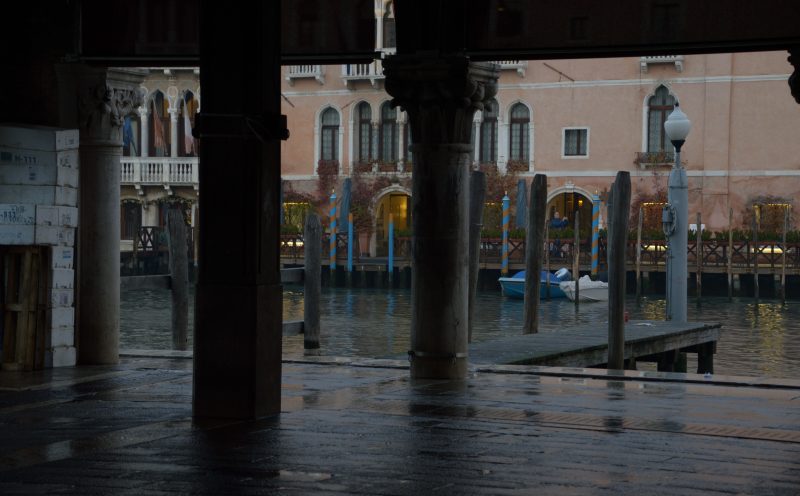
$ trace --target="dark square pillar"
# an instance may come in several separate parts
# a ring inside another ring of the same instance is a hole
[[[199,221],[199,269],[196,296],[193,411],[195,417],[255,418],[280,411],[282,296],[279,267],[280,125],[280,2],[239,3],[204,0],[201,4],[200,34],[202,106],[195,131],[200,137],[200,196],[204,204]]]

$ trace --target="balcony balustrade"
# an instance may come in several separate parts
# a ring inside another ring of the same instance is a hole
[[[673,64],[678,73],[683,71],[684,55],[662,55],[660,56],[644,56],[640,58],[640,69],[642,73],[647,73],[649,64]]]
[[[309,78],[313,78],[321,85],[325,83],[323,71],[323,66],[319,65],[294,65],[286,67],[286,74],[285,78],[289,86],[294,86],[294,79]]]
[[[492,62],[498,65],[501,71],[508,70],[513,70],[517,72],[520,77],[525,77],[526,72],[528,64],[528,62],[524,60],[504,60],[500,61],[494,61]]]
[[[347,88],[352,89],[353,82],[361,80],[368,80],[375,89],[379,86],[379,81],[384,79],[382,64],[381,60],[376,60],[371,63],[363,64],[348,64],[342,65],[342,78]]]
[[[121,176],[120,180],[122,185],[131,185],[141,192],[141,186],[161,186],[168,191],[174,186],[190,186],[197,190],[199,185],[198,174],[198,157],[121,157]]]
[[[672,167],[675,161],[675,153],[670,151],[658,151],[656,152],[636,152],[634,162],[642,169],[665,167]]]

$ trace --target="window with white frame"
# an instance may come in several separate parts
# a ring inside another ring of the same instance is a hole
[[[387,163],[397,161],[398,141],[397,110],[391,106],[390,102],[385,102],[381,107],[380,136],[379,134],[380,142],[379,152],[380,160]]]
[[[497,159],[497,149],[498,107],[497,101],[493,99],[486,103],[483,113],[483,119],[480,128],[480,163],[496,163]]]
[[[517,162],[528,163],[530,154],[529,149],[530,145],[529,138],[530,114],[528,109],[523,103],[517,103],[511,108],[510,115],[510,160]]]
[[[564,128],[563,133],[563,158],[569,158],[588,157],[589,143],[589,132],[588,128]]]
[[[658,87],[654,95],[648,101],[648,108],[647,151],[653,153],[667,151],[672,151],[672,147],[665,135],[664,124],[668,116],[674,109],[675,100],[664,85]]]
[[[339,114],[334,108],[327,108],[320,116],[321,131],[320,138],[320,159],[328,161],[338,160],[338,136],[340,121]]]
[[[370,105],[366,102],[361,102],[358,106],[356,111],[357,121],[356,131],[357,135],[356,138],[357,148],[356,155],[358,163],[366,163],[370,162],[372,158],[371,149],[372,138],[371,109]]]

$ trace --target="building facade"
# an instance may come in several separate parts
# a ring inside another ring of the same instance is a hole
[[[536,173],[548,175],[548,215],[570,219],[580,210],[582,219],[590,219],[592,203],[603,199],[618,170],[631,172],[633,201],[659,209],[666,194],[668,173],[675,159],[672,146],[664,135],[663,122],[678,103],[694,124],[680,155],[689,179],[690,223],[699,212],[705,229],[713,231],[748,228],[754,211],[767,223],[780,221],[800,187],[800,143],[795,138],[800,111],[786,87],[791,68],[785,52],[756,52],[752,53],[534,61],[497,61],[501,70],[497,96],[473,119],[473,166],[489,172],[489,204],[497,204],[506,190],[513,200],[520,178],[528,184]],[[390,212],[398,229],[410,228],[410,176],[413,170],[412,139],[404,110],[393,106],[383,86],[382,60],[366,64],[285,66],[282,71],[283,110],[292,136],[282,143],[282,169],[287,203],[324,203],[331,189],[338,190],[348,176],[361,184],[355,199],[370,218],[361,251],[380,255]],[[131,125],[131,137],[122,166],[122,238],[132,239],[133,226],[163,226],[164,209],[179,204],[185,209],[187,221],[193,225],[198,211],[196,149],[188,131],[200,106],[199,75],[195,69],[153,70],[142,85],[145,102]],[[394,53],[394,22],[391,2],[376,2],[376,49],[384,58]]]

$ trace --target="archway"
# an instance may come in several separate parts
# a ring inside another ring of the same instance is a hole
[[[574,229],[574,220],[578,211],[580,218],[580,228],[581,237],[586,237],[590,235],[591,231],[592,209],[593,204],[590,196],[584,192],[575,188],[567,188],[554,192],[550,198],[547,205],[547,214],[550,221],[550,229]]]
[[[373,210],[375,217],[374,244],[374,256],[388,256],[389,215],[392,215],[395,237],[410,234],[411,228],[411,195],[405,188],[399,187],[389,188],[378,195]]]

